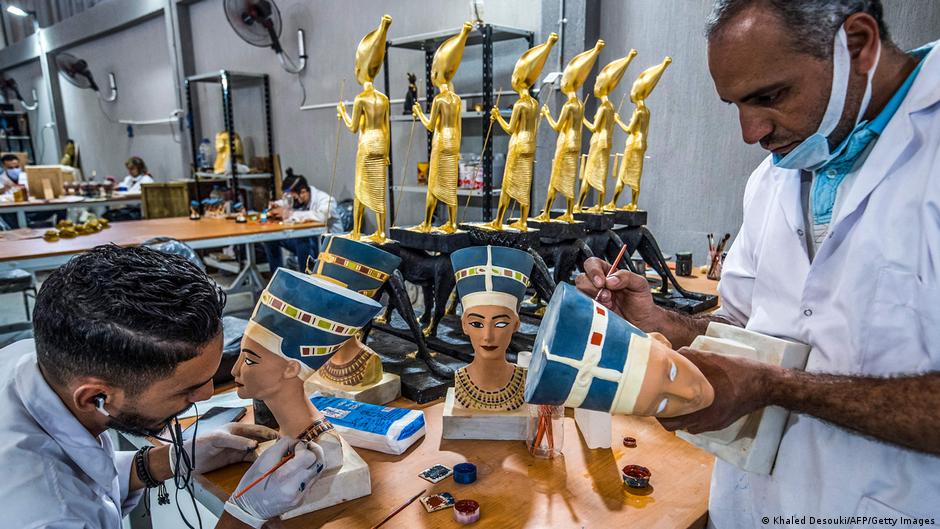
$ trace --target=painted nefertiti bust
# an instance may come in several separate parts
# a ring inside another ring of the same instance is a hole
[[[458,163],[459,162],[462,131],[461,110],[461,100],[454,90],[452,82],[461,62],[467,38],[473,26],[467,21],[458,34],[448,39],[440,45],[435,53],[431,68],[431,80],[439,92],[433,99],[429,116],[425,116],[419,104],[415,103],[411,112],[429,130],[433,132],[432,143],[429,164],[429,178],[424,221],[411,229],[425,233],[432,231],[432,218],[439,200],[448,206],[448,221],[435,231],[446,233],[456,232],[457,210]]]
[[[383,63],[386,45],[386,35],[393,18],[384,14],[378,27],[366,35],[360,42],[356,52],[355,76],[357,81],[364,88],[354,99],[351,117],[341,101],[337,106],[337,115],[352,133],[359,133],[356,160],[354,196],[353,229],[349,236],[356,241],[360,238],[365,208],[372,210],[376,216],[377,229],[368,239],[374,242],[386,241],[385,230],[387,167],[389,160],[390,136],[389,113],[389,101],[386,95],[375,89],[373,82]]]

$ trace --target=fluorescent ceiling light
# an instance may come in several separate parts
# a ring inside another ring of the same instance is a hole
[[[6,11],[13,15],[21,17],[26,17],[30,14],[19,7],[14,5],[9,5]]]

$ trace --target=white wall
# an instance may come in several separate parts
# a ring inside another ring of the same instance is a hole
[[[79,89],[64,79],[60,80],[68,137],[74,139],[80,148],[83,169],[87,176],[96,171],[99,178],[108,175],[120,178],[127,174],[123,163],[132,155],[142,156],[156,180],[163,181],[189,176],[179,174],[181,152],[168,124],[134,127],[134,137],[128,137],[126,125],[118,124],[117,120],[150,120],[167,118],[176,105],[176,94],[163,16],[157,16],[116,33],[64,50],[87,61],[97,84],[105,94],[109,93],[107,74],[112,71],[116,75],[119,97],[114,103],[100,102],[93,91]],[[175,139],[188,142],[188,137],[176,130]]]

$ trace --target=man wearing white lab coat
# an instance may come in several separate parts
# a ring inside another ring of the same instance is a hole
[[[721,429],[742,415],[770,404],[793,410],[771,476],[751,474],[717,459],[711,485],[709,512],[711,527],[738,528],[800,524],[824,525],[820,518],[860,527],[901,524],[906,517],[916,525],[940,524],[940,215],[940,50],[932,44],[908,53],[890,43],[878,0],[718,0],[708,25],[709,65],[720,98],[737,106],[744,140],[773,152],[752,174],[744,194],[744,221],[725,262],[720,287],[723,308],[714,316],[688,317],[653,306],[645,279],[622,271],[605,280],[608,265],[598,260],[587,263],[578,285],[644,329],[663,333],[676,346],[688,345],[712,320],[732,323],[757,332],[798,340],[813,347],[804,373],[682,348],[715,387],[715,403],[691,415],[659,420],[666,428],[701,432]]]
[[[168,445],[132,452],[116,452],[106,430],[111,428],[138,435],[159,435],[170,419],[191,405],[212,395],[212,378],[221,361],[221,312],[226,297],[204,273],[181,257],[161,254],[152,249],[102,246],[76,257],[48,277],[38,294],[34,314],[35,340],[19,341],[0,350],[0,502],[0,526],[21,529],[120,529],[122,521],[148,488],[169,480],[190,470],[203,473],[235,462],[252,460],[259,440],[276,438],[276,433],[260,426],[231,424],[220,429],[197,433],[194,441],[176,442],[178,453]],[[247,472],[237,491],[271,468],[291,448],[295,457],[269,477],[268,487],[255,487],[240,497],[230,499],[217,527],[261,527],[264,521],[299,505],[306,485],[319,477],[318,453],[290,439],[280,439]],[[187,492],[181,490],[176,499],[188,502]]]

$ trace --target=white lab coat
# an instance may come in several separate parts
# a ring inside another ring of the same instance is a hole
[[[60,529],[121,529],[121,520],[137,503],[144,491],[128,494],[129,476],[134,452],[115,452],[108,434],[104,433],[95,438],[79,423],[46,382],[38,368],[33,340],[24,340],[0,349],[0,467],[4,476],[0,481],[0,526],[21,529],[43,528]]]
[[[327,193],[318,189],[311,185],[310,188],[310,200],[305,208],[292,210],[289,220],[293,222],[302,222],[313,221],[326,223],[329,218],[330,233],[339,233],[343,231],[341,222],[339,218],[339,212],[336,200]],[[282,206],[284,202],[283,200],[277,200],[276,205]]]
[[[769,157],[752,174],[745,190],[743,225],[725,261],[719,291],[722,298],[722,314],[754,331],[794,339],[812,345],[807,371],[851,375],[917,374],[940,370],[940,60],[940,47],[933,47],[909,93],[859,171],[811,265],[806,250],[798,171],[774,168]],[[748,474],[720,460],[716,461],[710,495],[710,526],[724,529],[764,527],[762,517],[787,516],[837,516],[927,517],[940,526],[940,458],[873,440],[806,415],[792,414],[771,476]]]
[[[148,174],[144,174],[136,177],[127,174],[118,187],[124,188],[126,193],[135,194],[141,194],[141,184],[148,184],[154,182],[153,178]]]

